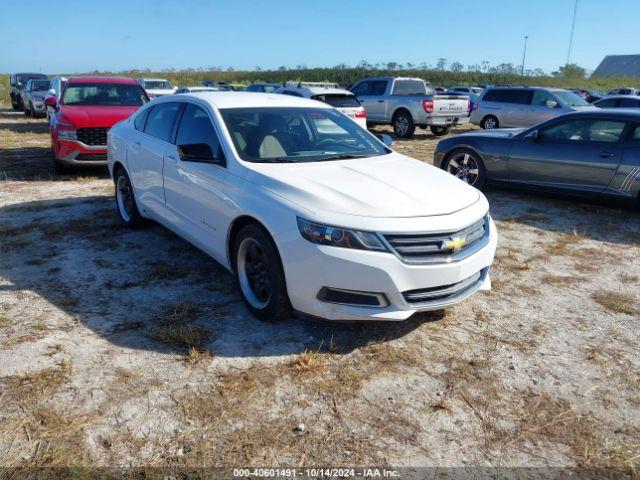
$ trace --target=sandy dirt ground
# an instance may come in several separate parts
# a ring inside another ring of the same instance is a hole
[[[115,218],[112,184],[105,171],[85,171],[57,178],[53,172],[47,123],[5,109],[0,112],[0,467],[31,466],[281,466],[285,465],[520,466],[637,467],[640,461],[640,215],[637,211],[503,191],[487,192],[501,238],[492,272],[493,292],[478,294],[448,311],[419,315],[401,324],[331,324],[293,318],[278,324],[263,324],[247,314],[229,273],[205,255],[159,225],[135,232],[122,229]],[[430,163],[436,139],[421,129],[412,140],[395,142],[394,149]]]

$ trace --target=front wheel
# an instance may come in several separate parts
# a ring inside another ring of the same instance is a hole
[[[410,138],[413,136],[415,129],[415,125],[411,116],[409,112],[405,111],[402,111],[395,114],[393,118],[393,127],[395,135],[400,138]]]
[[[28,108],[25,106],[23,114],[28,117],[29,116],[31,116],[31,112],[32,112],[31,108]],[[31,107],[31,104],[30,105]]]
[[[452,152],[445,161],[443,167],[446,171],[468,184],[478,189],[482,190],[486,184],[486,171],[482,160],[476,153],[470,150],[463,149]]]
[[[137,206],[132,185],[128,175],[124,169],[120,168],[116,173],[115,178],[115,188],[116,210],[119,218],[123,225],[128,228],[135,229],[139,228],[146,223],[144,217],[141,216]]]
[[[235,239],[233,247],[234,270],[236,282],[241,292],[245,305],[254,316],[263,321],[274,322],[286,318],[291,312],[292,308],[287,293],[284,272],[276,246],[267,233],[257,225],[253,224],[242,228]]]
[[[450,130],[449,127],[439,126],[431,126],[430,129],[433,135],[438,136],[443,136],[448,134]]]

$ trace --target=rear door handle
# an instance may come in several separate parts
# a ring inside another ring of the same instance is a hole
[[[378,100],[378,103],[384,103],[384,100]]]
[[[598,155],[602,158],[611,158],[615,156],[615,154],[614,153],[606,152],[602,152]]]

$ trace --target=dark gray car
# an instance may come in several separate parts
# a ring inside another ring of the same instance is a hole
[[[527,129],[508,129],[467,133],[444,139],[437,145],[434,156],[434,164],[477,188],[483,188],[488,183],[518,185],[584,195],[609,195],[638,202],[640,194],[640,111],[604,109],[564,115]]]

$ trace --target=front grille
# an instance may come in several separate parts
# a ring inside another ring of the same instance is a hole
[[[78,154],[75,159],[76,161],[97,162],[107,162],[107,154],[105,153],[101,153],[97,154]]]
[[[471,254],[488,242],[489,232],[489,218],[488,216],[466,228],[456,232],[432,234],[385,234],[384,238],[392,249],[405,261],[409,263],[428,263],[447,262],[461,259]]]
[[[441,286],[407,291],[402,293],[405,300],[410,306],[428,306],[432,304],[446,303],[463,297],[470,293],[479,287],[485,279],[489,269],[484,269],[470,277],[457,283]]]
[[[102,146],[107,144],[107,134],[108,128],[82,128],[77,130],[77,137],[79,141],[87,145],[94,146],[98,145]]]

